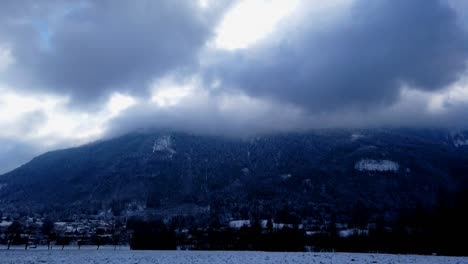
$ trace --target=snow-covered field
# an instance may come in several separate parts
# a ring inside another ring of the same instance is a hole
[[[451,257],[407,255],[369,254],[335,253],[279,253],[257,252],[187,251],[137,251],[102,249],[98,251],[95,249],[88,248],[80,250],[56,250],[50,251],[39,249],[33,249],[26,251],[17,249],[9,250],[0,249],[0,264],[7,264],[58,263],[69,264],[92,263],[125,264],[145,264],[156,263],[161,264],[165,263],[172,264],[190,264],[197,263],[201,264],[208,263],[212,264],[231,263],[252,264],[275,263],[323,264],[334,263],[340,264],[345,263],[361,263],[365,264],[369,263],[390,264],[410,263],[431,264],[439,263],[456,264],[468,263],[468,258],[464,257]]]

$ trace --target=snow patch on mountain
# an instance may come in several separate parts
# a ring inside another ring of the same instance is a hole
[[[464,132],[459,132],[457,133],[452,133],[451,136],[453,144],[455,147],[459,147],[468,146],[468,133]]]
[[[455,141],[454,139],[454,144],[456,147],[467,146],[468,146],[468,139],[456,139]]]
[[[362,159],[355,164],[355,169],[359,171],[381,171],[379,172],[390,171],[395,172],[399,170],[399,164],[395,162],[388,160],[380,160],[366,159]]]
[[[176,152],[173,147],[173,142],[171,136],[165,135],[167,136],[162,136],[156,139],[153,146],[153,153],[162,152],[168,154],[171,158],[175,153],[176,155]]]
[[[350,138],[352,140],[350,141],[355,141],[365,137],[364,135],[357,133],[353,133],[355,134],[352,134]]]

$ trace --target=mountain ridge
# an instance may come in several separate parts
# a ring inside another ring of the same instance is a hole
[[[167,213],[216,215],[221,221],[250,218],[257,215],[266,219],[279,214],[285,208],[298,218],[349,218],[355,208],[363,207],[370,212],[368,218],[374,218],[381,214],[390,219],[400,211],[422,206],[428,208],[435,205],[440,193],[452,193],[468,182],[468,147],[456,143],[468,139],[466,132],[454,134],[444,130],[383,130],[333,130],[304,133],[280,134],[240,139],[217,136],[202,136],[177,132],[134,133],[108,140],[95,142],[79,147],[48,152],[35,158],[19,168],[0,177],[0,208],[45,212],[49,210],[60,212],[66,211],[87,212],[112,209],[114,213],[136,213],[145,214],[149,212]]]

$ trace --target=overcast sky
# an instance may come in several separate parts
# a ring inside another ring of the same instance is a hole
[[[134,1],[114,0],[1,0],[0,5],[0,173],[10,170],[45,151],[73,146],[126,133],[133,130],[162,128],[204,134],[243,136],[277,132],[302,131],[319,128],[418,127],[466,128],[468,124],[468,1],[460,0],[235,0],[138,0]]]

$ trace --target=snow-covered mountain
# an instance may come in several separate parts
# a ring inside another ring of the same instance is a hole
[[[281,134],[245,139],[193,135],[182,133],[134,133],[110,140],[95,143],[76,148],[56,151],[39,156],[27,164],[0,177],[0,209],[37,211],[46,210],[60,211],[74,209],[83,211],[109,208],[118,211],[137,207],[139,211],[154,210],[170,214],[216,214],[223,219],[247,219],[256,212],[264,218],[287,207],[289,213],[298,217],[346,217],[356,207],[364,207],[375,213],[384,212],[387,217],[401,208],[420,206],[433,207],[441,191],[454,192],[468,183],[468,148],[464,146],[466,133],[456,134],[441,130],[324,130],[301,134]]]

